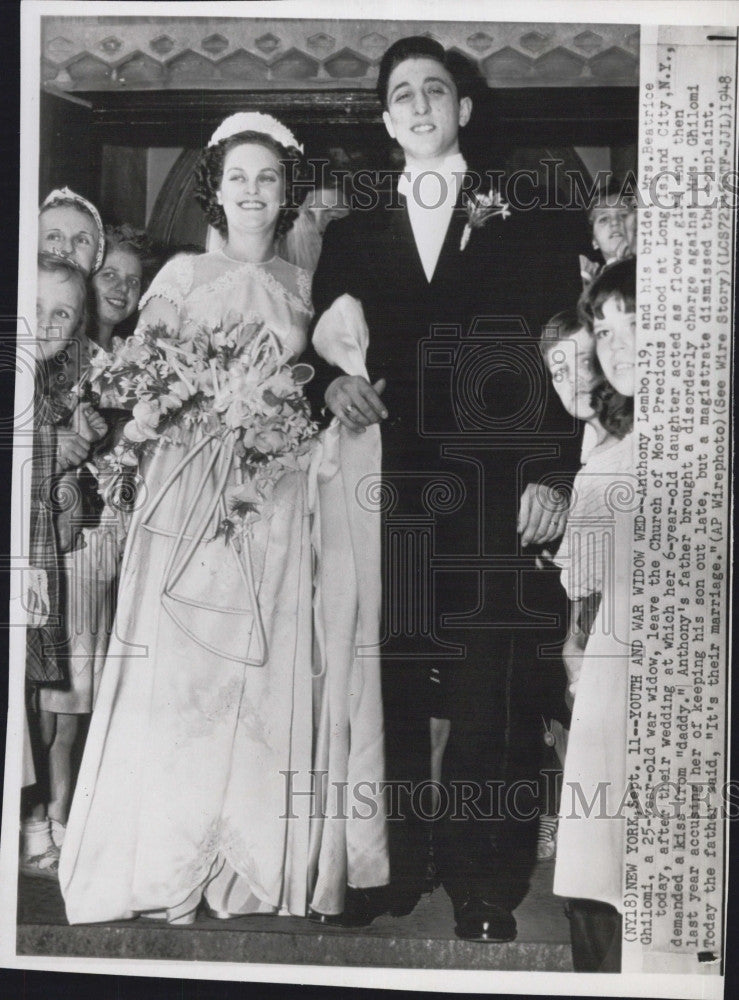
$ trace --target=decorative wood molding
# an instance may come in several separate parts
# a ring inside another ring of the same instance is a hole
[[[42,16],[42,81],[61,91],[212,90],[320,90],[345,86],[370,91],[375,87],[379,59],[393,40],[412,34],[427,33],[475,62],[491,87],[567,87],[635,86],[638,82],[639,29],[637,25],[591,24],[294,19],[92,16],[69,17]]]

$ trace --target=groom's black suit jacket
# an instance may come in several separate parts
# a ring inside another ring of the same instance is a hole
[[[484,523],[483,537],[469,538],[472,508],[451,519],[437,518],[437,534],[442,548],[462,542],[465,550],[494,555],[518,553],[516,518],[520,493],[528,482],[571,480],[579,464],[579,430],[563,410],[547,376],[536,344],[543,323],[561,309],[575,305],[581,288],[578,263],[577,225],[572,212],[553,210],[514,211],[507,220],[496,216],[472,232],[465,250],[459,248],[467,216],[459,198],[431,282],[426,280],[403,197],[388,192],[379,206],[367,212],[357,208],[346,218],[329,224],[313,285],[313,302],[317,318],[345,291],[361,301],[370,331],[367,366],[371,381],[386,377],[385,401],[391,417],[383,424],[383,472],[405,495],[408,473],[447,471],[461,477],[477,494],[474,500]],[[319,407],[326,387],[340,372],[312,354],[310,358],[318,370],[311,390]],[[475,475],[471,463],[442,457],[442,451],[469,445],[484,468]]]

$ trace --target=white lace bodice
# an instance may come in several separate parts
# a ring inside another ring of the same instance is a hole
[[[246,322],[261,320],[277,335],[285,347],[294,355],[301,354],[306,345],[307,328],[312,314],[309,273],[277,256],[263,263],[252,263],[232,260],[221,250],[199,255],[187,254],[177,255],[162,268],[141,300],[140,309],[157,296],[176,306],[182,325],[180,333],[187,336],[187,331],[240,319]]]

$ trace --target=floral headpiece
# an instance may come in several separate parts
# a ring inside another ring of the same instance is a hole
[[[105,235],[102,220],[96,207],[89,200],[66,187],[56,189],[49,193],[42,203],[39,211],[52,207],[59,203],[74,202],[86,210],[92,217],[98,232],[98,240],[96,256],[92,269],[93,273],[99,269],[103,261],[105,253]]]
[[[270,115],[259,112],[238,112],[225,119],[218,127],[209,140],[208,146],[210,147],[225,139],[246,131],[258,132],[268,135],[283,147],[295,147],[303,154],[303,145],[298,143],[292,132],[278,120]]]

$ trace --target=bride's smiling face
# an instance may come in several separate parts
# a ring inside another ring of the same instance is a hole
[[[274,228],[285,199],[285,190],[283,166],[273,151],[258,143],[245,143],[230,150],[224,160],[223,175],[217,194],[219,204],[223,207],[229,229],[257,232],[267,231]]]

